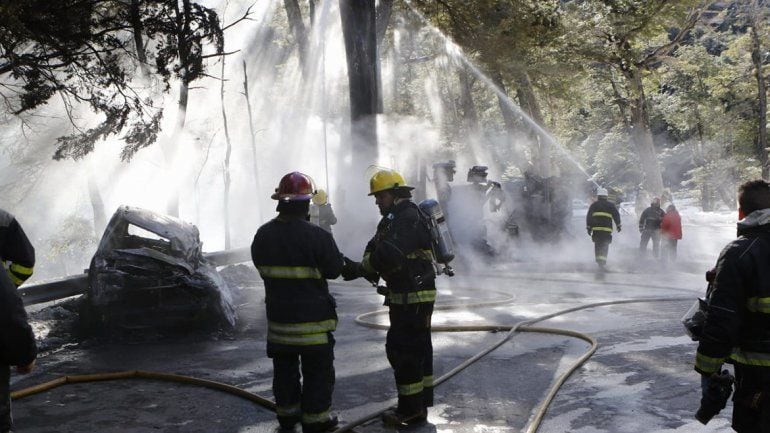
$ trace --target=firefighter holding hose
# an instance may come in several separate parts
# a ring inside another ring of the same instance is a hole
[[[411,190],[401,174],[394,170],[378,169],[370,179],[370,196],[374,196],[382,218],[373,237],[367,244],[362,262],[355,262],[346,258],[342,273],[344,280],[350,280],[361,277],[376,281],[381,277],[386,283],[386,303],[389,307],[390,326],[386,338],[386,354],[394,373],[398,396],[397,408],[386,411],[381,417],[386,426],[399,427],[424,423],[427,419],[427,408],[433,405],[433,370],[431,332],[431,319],[436,296],[435,281],[436,274],[433,262],[431,232],[425,216],[411,199]]]

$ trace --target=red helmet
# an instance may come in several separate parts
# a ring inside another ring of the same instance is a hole
[[[288,201],[310,200],[315,193],[314,183],[310,177],[300,172],[291,172],[282,177],[277,188],[271,198],[275,200]]]

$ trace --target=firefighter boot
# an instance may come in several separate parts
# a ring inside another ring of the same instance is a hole
[[[339,423],[338,416],[332,416],[327,420],[322,422],[316,423],[302,423],[302,429],[303,433],[318,433],[327,432],[335,429],[335,428]]]
[[[281,432],[290,432],[294,431],[294,426],[300,422],[300,416],[278,416],[279,423]]]
[[[403,414],[396,410],[391,409],[382,413],[381,418],[385,426],[397,428],[418,425],[427,421],[427,409],[423,409],[416,413],[408,415]]]

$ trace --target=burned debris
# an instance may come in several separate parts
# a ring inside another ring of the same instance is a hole
[[[172,217],[133,207],[122,206],[114,214],[107,226],[88,270],[88,285],[82,311],[84,321],[90,326],[103,326],[122,329],[139,329],[159,327],[176,327],[199,323],[214,324],[232,327],[235,323],[235,315],[230,288],[219,275],[214,265],[204,257],[197,227]]]

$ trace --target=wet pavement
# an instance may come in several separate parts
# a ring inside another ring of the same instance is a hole
[[[722,431],[729,425],[730,405],[705,428],[692,418],[699,400],[699,378],[692,368],[695,346],[683,332],[679,319],[693,301],[675,301],[598,307],[563,315],[538,324],[545,327],[568,329],[590,334],[599,341],[599,351],[566,382],[546,414],[539,432],[655,432]],[[543,266],[518,257],[505,264],[489,263],[480,271],[470,275],[460,262],[457,277],[439,279],[439,305],[501,301],[492,305],[436,311],[433,325],[512,324],[576,306],[613,300],[658,297],[702,296],[704,260],[685,256],[676,270],[636,256],[631,241],[613,243],[609,273],[597,273],[594,264],[584,259],[555,258]],[[12,377],[13,389],[20,389],[62,376],[131,370],[144,370],[179,374],[223,382],[271,399],[272,368],[264,348],[265,335],[264,292],[256,273],[241,267],[235,282],[240,288],[237,299],[238,326],[232,332],[191,332],[169,335],[155,334],[81,340],[60,329],[71,307],[59,306],[58,316],[41,311],[34,313],[38,334],[47,331],[56,344],[47,344],[33,375]],[[18,432],[274,432],[278,426],[273,413],[249,401],[222,392],[184,384],[141,379],[67,385],[16,401],[14,408]],[[588,349],[588,343],[568,336],[523,332],[436,389],[436,405],[430,411],[428,424],[408,429],[412,432],[512,432],[524,430],[554,380]],[[381,308],[381,298],[370,285],[333,282],[330,287],[338,302],[340,321],[336,334],[336,382],[333,406],[343,424],[388,407],[396,393],[384,351],[385,331],[356,325],[356,316]],[[437,378],[505,336],[504,332],[434,332],[435,369]],[[360,432],[386,431],[378,420],[355,428]],[[366,319],[385,323],[386,315]]]

